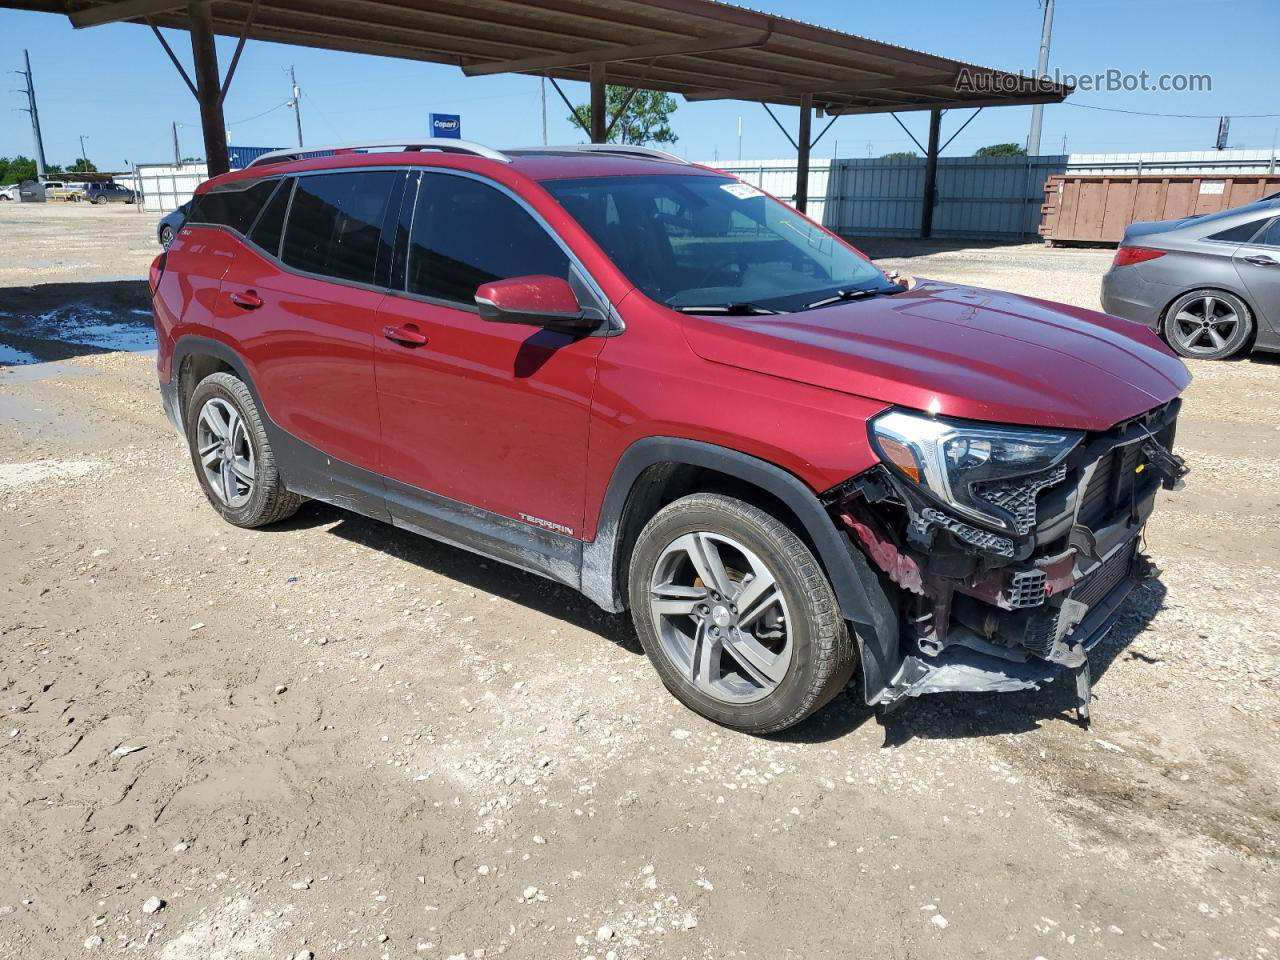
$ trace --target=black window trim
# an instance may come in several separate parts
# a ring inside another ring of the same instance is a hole
[[[295,190],[296,178],[292,176],[284,176],[281,181],[281,186],[274,192],[255,219],[247,234],[243,238],[246,244],[265,255],[274,262],[283,265],[280,255],[291,209]],[[289,190],[289,195],[286,201],[284,215],[281,225],[280,235],[274,252],[268,251],[258,243],[254,242],[251,238],[267,208],[279,192],[285,189]]]
[[[594,306],[604,315],[604,321],[589,336],[615,336],[625,332],[625,324],[612,303],[570,247],[535,208],[510,188],[490,178],[466,171],[425,165],[402,165],[342,167],[265,176],[235,183],[215,188],[217,192],[245,189],[272,178],[290,184],[291,193],[286,209],[280,247],[274,255],[226,225],[185,220],[182,226],[223,230],[240,239],[279,269],[294,275],[477,314],[478,306],[409,292],[406,288],[408,271],[402,269],[398,278],[387,277],[390,282],[399,281],[399,287],[377,285],[301,270],[286,263],[279,257],[287,231],[298,180],[304,177],[346,173],[389,171],[404,174],[403,185],[414,172],[418,174],[414,188],[414,204],[409,229],[411,235],[418,208],[417,201],[424,173],[439,173],[467,178],[492,187],[516,202],[552,239],[568,257],[572,275],[569,282],[576,278],[582,290],[590,294],[597,302]],[[276,196],[274,191],[248,229],[251,234],[266,206]],[[393,184],[393,195],[401,186]]]
[[[532,218],[562,251],[568,259],[571,273],[570,282],[576,277],[582,290],[590,294],[597,302],[586,306],[596,308],[604,317],[604,321],[589,336],[615,336],[625,331],[625,324],[611,302],[571,248],[539,213],[525,199],[503,184],[481,175],[451,168],[423,166],[412,168],[423,173],[437,173],[469,179],[491,187],[511,199]],[[479,309],[477,305],[407,291],[407,252],[404,267],[399,278],[400,287],[387,289],[388,295],[478,315]],[[409,229],[411,237],[418,211],[424,177],[419,175],[414,195],[414,204]]]

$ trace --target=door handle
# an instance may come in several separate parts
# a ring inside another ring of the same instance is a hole
[[[1280,262],[1265,254],[1255,255],[1246,256],[1242,258],[1245,262],[1260,266],[1273,266],[1280,265]]]
[[[251,310],[259,308],[264,305],[264,301],[252,290],[240,292],[231,292],[230,299],[232,303],[246,310]]]
[[[409,347],[423,346],[428,342],[428,338],[413,324],[406,324],[399,326],[390,326],[384,327],[383,334],[385,338]]]

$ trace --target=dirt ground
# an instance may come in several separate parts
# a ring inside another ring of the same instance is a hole
[[[1116,632],[1095,654],[1094,727],[1071,723],[1066,686],[1033,695],[926,697],[881,720],[846,697],[787,735],[758,739],[721,730],[679,707],[644,660],[626,619],[603,614],[568,589],[315,503],[280,528],[249,533],[224,524],[202,499],[183,444],[162,416],[147,336],[145,269],[157,250],[153,219],[124,207],[0,206],[0,958],[19,960],[119,956],[182,960],[281,958],[811,958],[1266,958],[1280,954],[1280,739],[1280,561],[1280,363],[1269,358],[1195,365],[1178,440],[1194,471],[1184,492],[1161,495],[1147,547],[1163,574],[1134,595]],[[1109,251],[867,242],[866,249],[909,273],[1012,289],[1094,307]]]

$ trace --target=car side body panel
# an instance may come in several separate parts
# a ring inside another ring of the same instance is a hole
[[[164,256],[165,265],[153,296],[158,344],[157,361],[162,382],[169,381],[169,367],[176,339],[183,335],[210,336],[216,334],[215,317],[223,275],[241,256],[244,249],[240,239],[228,231],[204,228],[185,228],[180,230],[171,249]]]
[[[383,290],[294,273],[249,245],[237,240],[240,252],[224,276],[214,309],[214,326],[238,347],[253,375],[267,410],[280,428],[335,459],[373,472],[379,469],[381,433],[374,369],[373,347],[378,307],[386,296]],[[263,304],[247,310],[232,299],[254,296]],[[182,231],[223,232],[209,227],[187,227]]]
[[[684,335],[684,323],[696,321],[655,306],[645,298],[634,294],[617,307],[628,326],[624,335],[610,338],[601,354],[593,410],[588,469],[585,538],[596,537],[598,517],[608,484],[625,450],[647,436],[677,437],[734,450],[773,464],[795,476],[814,494],[829,488],[875,463],[865,422],[886,404],[731,367],[710,365],[691,349]]]
[[[382,471],[387,477],[515,519],[576,536],[582,535],[585,473],[591,404],[598,355],[606,339],[528,326],[485,322],[475,310],[403,296],[387,296],[377,316],[378,329],[411,327],[426,337],[425,345],[404,344],[379,335],[375,351],[377,387],[384,435]]]

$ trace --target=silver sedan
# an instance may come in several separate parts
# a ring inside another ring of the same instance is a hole
[[[1102,280],[1101,303],[1106,312],[1144,324],[1158,331],[1173,349],[1183,356],[1201,359],[1224,359],[1247,349],[1280,351],[1280,198],[1280,193],[1248,205],[1223,212],[1170,221],[1134,223],[1126,230],[1112,266]]]

